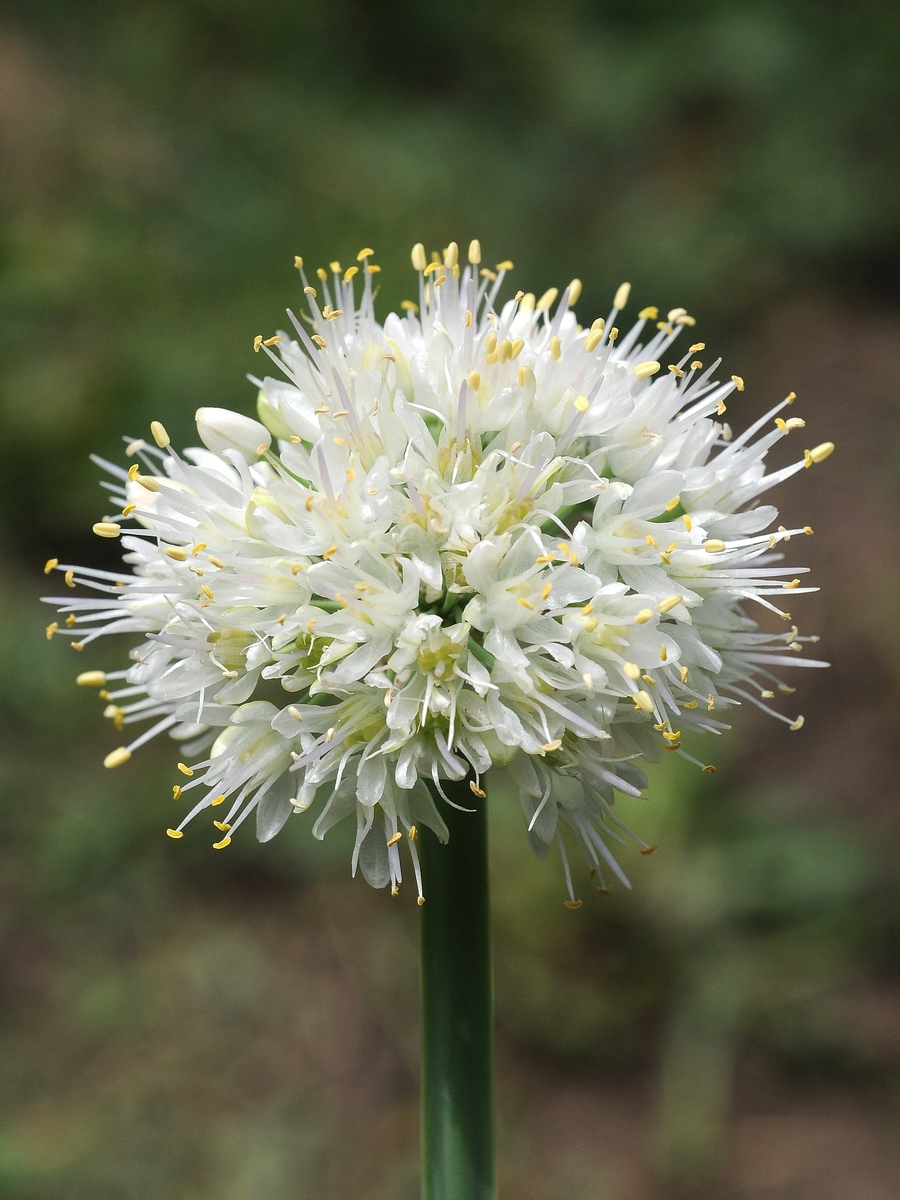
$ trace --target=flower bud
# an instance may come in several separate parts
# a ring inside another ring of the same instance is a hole
[[[235,450],[250,462],[260,457],[260,446],[268,450],[272,439],[270,432],[256,420],[222,408],[204,407],[197,410],[195,418],[200,439],[208,449],[221,456],[226,450]]]

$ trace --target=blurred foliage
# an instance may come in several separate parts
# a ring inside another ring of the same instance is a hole
[[[33,2],[5,4],[0,22],[0,427],[6,448],[0,486],[0,707],[3,838],[0,847],[0,1112],[0,1196],[16,1200],[256,1200],[298,1196],[404,1198],[416,1195],[415,912],[346,881],[347,848],[339,829],[318,845],[300,820],[262,849],[243,839],[221,856],[188,837],[175,849],[160,833],[171,813],[169,747],[150,746],[132,773],[98,770],[104,748],[90,696],[73,695],[74,654],[45,642],[36,603],[40,564],[51,552],[100,565],[115,551],[84,536],[103,506],[88,452],[119,456],[121,434],[140,434],[157,417],[183,442],[199,403],[251,407],[252,335],[275,329],[298,294],[292,255],[324,262],[376,246],[385,309],[406,295],[409,245],[481,237],[488,258],[514,257],[520,284],[536,290],[580,275],[588,316],[628,277],[641,303],[682,304],[702,315],[702,334],[737,347],[766,305],[783,312],[802,293],[884,306],[900,263],[900,9],[887,3],[690,0],[672,8],[567,0],[471,5],[402,2],[199,0]],[[727,1169],[734,1110],[785,1084],[863,1095],[873,1111],[891,1113],[900,1094],[897,1022],[879,1014],[896,980],[897,897],[878,844],[891,829],[882,797],[856,822],[834,801],[868,787],[858,765],[887,753],[870,731],[851,739],[837,715],[825,726],[831,797],[771,785],[764,742],[736,744],[714,781],[667,761],[644,802],[623,803],[623,816],[663,847],[655,857],[626,856],[636,891],[589,899],[578,916],[562,908],[559,870],[531,860],[516,804],[492,793],[504,1169],[510,1197],[572,1200],[651,1195],[651,1185],[612,1163],[614,1143],[593,1125],[577,1146],[557,1131],[550,1102],[562,1087],[611,1088],[608,1121],[644,1087],[653,1097],[642,1159],[666,1194],[698,1194]],[[820,1197],[880,1199],[900,1189],[900,1163],[882,1190],[854,1191],[846,1176]],[[767,1191],[725,1183],[725,1196],[806,1197],[789,1180]],[[871,653],[896,694],[900,641]],[[862,692],[854,646],[844,650],[846,705]],[[531,1147],[569,1146],[554,1174]],[[565,1109],[571,1131],[585,1091]]]

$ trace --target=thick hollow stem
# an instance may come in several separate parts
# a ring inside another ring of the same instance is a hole
[[[448,797],[475,812],[461,812],[439,801],[450,832],[449,843],[442,845],[430,830],[423,829],[420,844],[425,902],[421,911],[422,1093],[423,1200],[494,1200],[492,971],[489,927],[486,800],[476,799],[464,784],[443,784]]]

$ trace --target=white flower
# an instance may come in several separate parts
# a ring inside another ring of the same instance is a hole
[[[637,797],[645,781],[638,763],[665,748],[703,766],[683,745],[690,733],[724,731],[723,710],[747,700],[797,729],[803,721],[772,708],[784,667],[826,665],[797,656],[804,643],[782,601],[799,591],[803,569],[782,566],[780,544],[812,529],[774,529],[777,509],[758,500],[769,488],[832,452],[828,442],[769,475],[766,451],[804,422],[781,417],[793,393],[736,438],[720,419],[742,380],[714,381],[719,363],[702,364],[703,343],[681,346],[694,320],[681,310],[644,309],[624,334],[615,327],[630,290],[623,284],[609,317],[582,328],[571,311],[582,285],[497,302],[510,263],[479,271],[480,247],[474,241],[463,267],[455,244],[428,262],[421,244],[413,250],[419,296],[380,324],[374,314],[370,250],[345,272],[335,263],[311,286],[298,259],[313,331],[289,312],[293,332],[253,343],[270,356],[277,374],[257,380],[260,422],[216,408],[197,411],[201,448],[176,454],[162,425],[153,423],[155,445],[130,442],[131,470],[104,463],[123,511],[94,526],[101,536],[121,536],[131,576],[48,563],[95,594],[55,597],[77,649],[109,632],[138,635],[130,668],[109,674],[88,670],[79,681],[99,686],[116,727],[149,722],[149,728],[105,759],[114,767],[162,730],[184,743],[178,794],[197,801],[172,835],[210,808],[224,847],[252,811],[262,841],[276,834],[290,814],[317,805],[316,837],[346,816],[356,816],[354,864],[373,885],[399,887],[404,843],[418,879],[415,832],[424,823],[446,838],[439,805],[445,782],[469,778],[475,804],[484,796],[485,774],[506,768],[519,788],[530,838],[539,854],[557,842],[575,903],[561,829],[569,827],[604,888],[608,871],[626,881],[608,846],[630,832],[612,811],[616,791]],[[760,607],[784,619],[786,632],[762,632],[752,616]]]

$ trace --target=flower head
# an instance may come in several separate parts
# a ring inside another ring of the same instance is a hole
[[[719,361],[704,366],[702,342],[684,347],[695,321],[683,310],[643,309],[628,327],[621,319],[630,287],[620,287],[609,315],[583,328],[572,311],[582,285],[498,301],[510,263],[485,270],[475,241],[463,266],[455,243],[429,261],[421,244],[412,250],[419,295],[381,323],[375,318],[371,250],[345,271],[335,262],[310,283],[298,258],[310,318],[290,316],[291,331],[253,342],[273,362],[273,374],[257,379],[259,420],[213,407],[197,411],[201,447],[177,454],[161,424],[152,425],[154,442],[129,442],[130,470],[102,461],[121,510],[94,526],[100,536],[121,538],[131,575],[48,563],[90,594],[53,597],[77,649],[110,632],[137,636],[129,668],[109,674],[88,670],[78,681],[99,687],[115,726],[150,725],[105,759],[114,767],[163,730],[183,744],[177,795],[193,803],[172,836],[209,809],[223,849],[253,811],[261,841],[314,804],[316,837],[347,816],[357,820],[353,863],[374,886],[400,886],[402,843],[419,878],[415,831],[423,824],[446,837],[440,810],[446,782],[468,779],[475,804],[483,800],[488,772],[507,769],[519,787],[529,835],[539,854],[557,841],[570,879],[560,828],[569,827],[604,888],[607,871],[625,880],[608,845],[631,833],[612,810],[616,792],[637,796],[645,782],[639,763],[666,749],[703,766],[684,745],[692,733],[724,731],[724,710],[748,700],[796,729],[803,721],[773,708],[785,667],[826,665],[800,657],[804,642],[782,602],[798,592],[804,569],[781,566],[780,543],[813,530],[774,528],[778,510],[758,501],[773,485],[830,454],[830,442],[806,451],[793,465],[766,474],[765,453],[804,422],[784,417],[793,393],[736,437],[722,418],[741,378],[715,381]],[[782,618],[787,629],[762,631],[753,617],[761,608]]]

